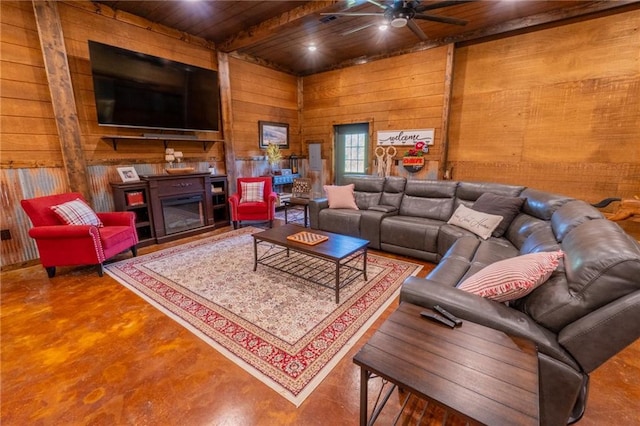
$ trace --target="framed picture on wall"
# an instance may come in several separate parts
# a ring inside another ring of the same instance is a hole
[[[259,121],[259,147],[262,149],[266,149],[271,142],[277,145],[281,148],[289,148],[289,125],[286,123],[282,123],[263,121]]]
[[[134,167],[118,167],[117,170],[121,178],[124,183],[129,182],[135,182],[140,181],[140,179]]]

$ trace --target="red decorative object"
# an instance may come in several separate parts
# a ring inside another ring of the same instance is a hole
[[[103,261],[130,248],[135,257],[138,239],[135,227],[135,214],[131,212],[108,212],[96,213],[104,225],[102,228],[91,225],[67,225],[62,222],[50,207],[79,198],[83,200],[83,196],[79,193],[67,193],[22,200],[21,204],[34,226],[29,231],[29,236],[35,240],[39,252],[41,264],[45,267],[50,278],[54,277],[56,266],[99,265],[98,275],[103,276]]]
[[[275,214],[275,209],[278,197],[276,193],[272,191],[272,177],[242,177],[237,179],[237,192],[229,197],[229,201],[232,224],[236,230],[239,222],[243,220],[260,221],[269,221],[270,228],[272,226]],[[248,202],[240,203],[242,196],[242,182],[264,182],[264,187],[263,191],[264,197],[263,201],[257,202]]]
[[[128,192],[126,193],[127,205],[130,206],[140,205],[144,204],[143,192],[141,191],[136,191],[134,192]]]

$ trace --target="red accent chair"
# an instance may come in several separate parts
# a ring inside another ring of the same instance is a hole
[[[128,249],[132,251],[133,256],[137,255],[136,245],[138,240],[135,224],[135,214],[131,212],[102,212],[96,214],[105,226],[99,227],[92,225],[68,225],[54,213],[51,207],[79,198],[84,201],[83,196],[79,193],[65,193],[22,200],[20,203],[34,226],[29,231],[29,236],[35,240],[39,253],[41,263],[46,270],[50,278],[55,276],[56,266],[90,265],[94,264],[99,266],[98,274],[103,277],[103,262],[107,259]]]
[[[239,222],[244,220],[259,221],[269,221],[269,227],[272,227],[275,214],[275,209],[278,197],[276,193],[272,191],[272,181],[271,177],[241,177],[237,179],[237,192],[229,197],[230,210],[234,229],[237,229]],[[251,201],[247,202],[240,202],[242,198],[242,182],[248,183],[257,182],[264,182],[263,193],[263,200],[256,202]]]

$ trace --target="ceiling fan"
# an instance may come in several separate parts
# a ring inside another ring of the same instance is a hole
[[[323,13],[320,15],[349,16],[367,16],[382,17],[387,23],[393,27],[400,28],[406,26],[421,40],[424,41],[428,39],[426,35],[418,25],[413,21],[415,19],[431,21],[463,26],[467,24],[468,21],[460,19],[422,13],[427,11],[470,2],[468,1],[458,1],[454,0],[437,2],[432,4],[423,4],[418,0],[395,0],[390,4],[381,3],[375,0],[365,0],[384,10],[376,13],[360,12],[347,12]],[[369,26],[367,25],[344,34],[351,33]]]

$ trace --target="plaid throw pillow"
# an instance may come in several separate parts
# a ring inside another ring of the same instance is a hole
[[[241,182],[242,191],[242,195],[240,203],[253,202],[260,202],[264,201],[264,182]]]
[[[58,205],[50,207],[58,217],[68,225],[93,225],[99,227],[103,227],[103,224],[96,214],[85,202],[78,198],[77,199]]]

